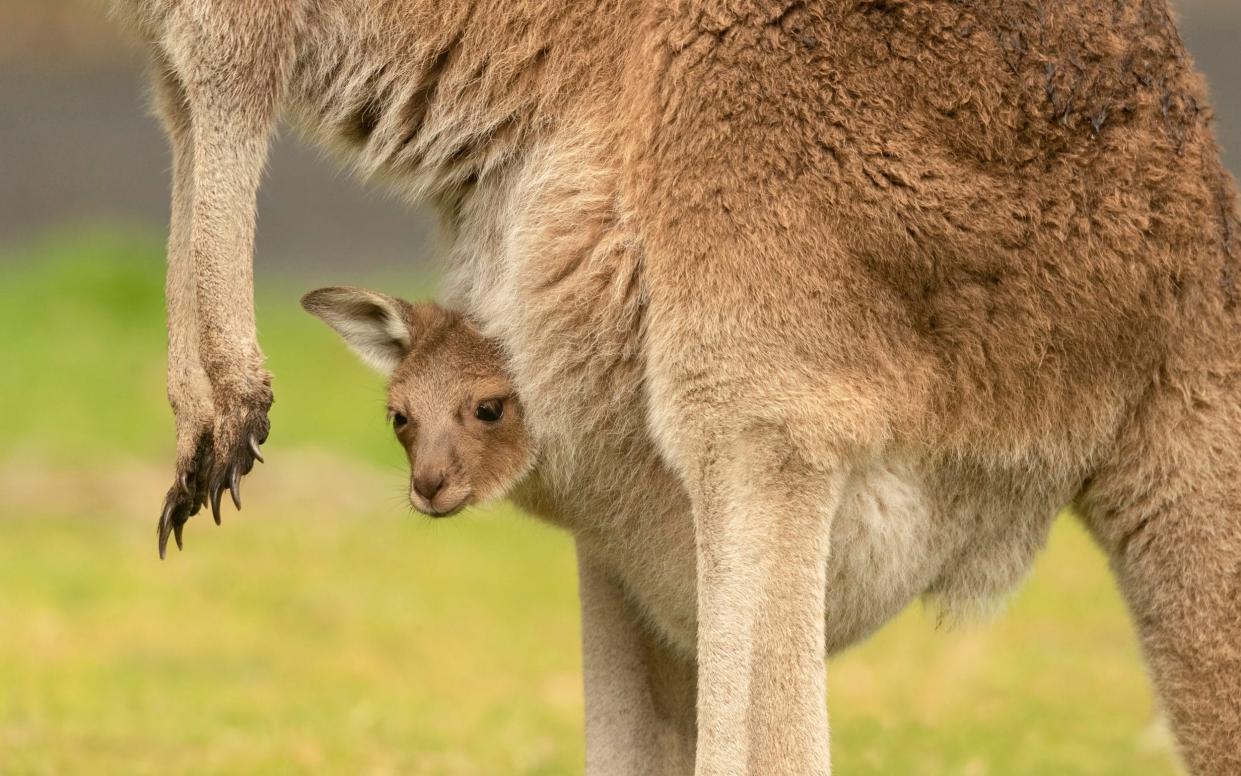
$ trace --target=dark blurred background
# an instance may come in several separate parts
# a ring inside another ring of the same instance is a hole
[[[88,222],[164,230],[166,224],[169,157],[163,134],[149,111],[142,60],[135,45],[108,17],[101,0],[0,0],[0,244],[38,236],[58,226]],[[345,276],[351,267],[422,266],[434,247],[435,227],[429,212],[406,207],[382,190],[366,187],[286,131],[277,143],[261,195],[257,252],[260,272],[295,263],[311,283],[326,264]]]

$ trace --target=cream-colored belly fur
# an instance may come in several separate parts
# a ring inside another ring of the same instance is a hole
[[[1045,539],[1055,508],[1035,509],[1019,502],[985,501],[963,488],[947,499],[934,495],[945,491],[942,483],[929,484],[926,474],[904,460],[858,462],[842,505],[833,516],[826,596],[826,641],[829,653],[839,651],[863,639],[919,596],[932,596],[952,615],[972,612],[987,605],[1019,581]],[[654,467],[633,472],[635,482],[646,482],[658,498],[644,498],[641,510],[630,510],[626,499],[615,500],[607,492],[590,493],[591,472],[574,472],[579,489],[571,499],[554,496],[559,486],[537,477],[518,494],[518,502],[575,534],[580,548],[611,570],[652,625],[677,647],[691,654],[695,644],[696,573],[693,518],[687,498],[671,483],[672,473]],[[595,472],[606,481],[610,473]],[[638,457],[640,465],[653,459]]]

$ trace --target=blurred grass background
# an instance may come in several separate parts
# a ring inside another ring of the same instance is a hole
[[[0,0],[0,723],[0,774],[580,774],[581,698],[574,563],[568,538],[503,506],[435,524],[407,512],[405,462],[385,423],[382,385],[296,304],[301,292],[327,282],[368,285],[415,297],[432,293],[432,218],[365,193],[292,142],[278,145],[261,206],[258,304],[261,338],[277,382],[268,463],[246,481],[244,513],[226,512],[221,530],[199,517],[186,530],[187,551],[158,562],[153,531],[163,493],[171,483],[172,419],[165,400],[162,277],[167,157],[155,123],[143,116],[138,66],[104,18],[96,0]],[[1071,518],[1064,518],[1029,580],[995,621],[944,628],[920,605],[829,666],[833,751],[837,773],[990,776],[1051,774],[1166,775],[1178,772],[1124,613],[1103,559]],[[1241,60],[1236,57],[1241,8],[1226,0],[1179,2],[1191,47],[1215,84],[1221,138],[1231,152],[1241,143]]]

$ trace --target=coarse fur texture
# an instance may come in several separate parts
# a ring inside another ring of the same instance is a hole
[[[1241,773],[1241,374],[1236,198],[1210,131],[1208,100],[1163,0],[936,2],[932,0],[678,0],[674,2],[535,0],[113,0],[149,44],[176,163],[169,259],[170,395],[178,420],[178,481],[167,497],[160,540],[239,481],[259,452],[271,395],[254,329],[250,275],[255,194],[274,123],[286,114],[361,171],[439,205],[450,236],[448,299],[500,345],[539,462],[520,500],[575,533],[581,566],[590,772],[730,774],[824,774],[829,771],[822,657],[863,636],[916,595],[934,595],[952,610],[972,608],[1011,588],[1027,569],[1058,509],[1073,502],[1111,559],[1186,760],[1196,774]],[[662,540],[681,531],[674,565]]]

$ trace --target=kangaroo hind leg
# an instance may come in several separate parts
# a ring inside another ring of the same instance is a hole
[[[1087,523],[1108,554],[1133,617],[1153,678],[1186,762],[1194,774],[1216,776],[1241,773],[1241,374],[1224,379],[1215,374],[1148,401],[1121,439],[1113,459],[1098,472],[1078,500]]]

